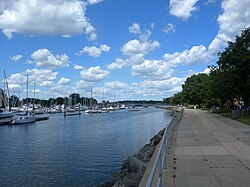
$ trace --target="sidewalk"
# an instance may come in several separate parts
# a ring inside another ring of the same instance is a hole
[[[175,172],[174,184],[178,187],[186,186],[193,187],[220,186],[231,187],[235,186],[236,187],[250,186],[250,126],[238,122],[221,116],[216,114],[213,114],[199,110],[192,110],[186,109],[183,117],[179,124],[177,134],[174,151],[175,162],[174,167],[175,167],[174,174]]]

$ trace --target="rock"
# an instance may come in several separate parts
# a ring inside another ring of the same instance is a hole
[[[128,157],[127,160],[123,161],[123,163],[121,167],[121,172],[119,176],[117,177],[116,182],[113,181],[100,184],[101,187],[110,187],[110,185],[114,187],[137,187],[139,184],[142,178],[148,164],[156,148],[156,147],[160,142],[164,133],[165,129],[163,129],[156,135],[151,139],[150,138],[150,143],[145,145],[141,148],[137,154]]]

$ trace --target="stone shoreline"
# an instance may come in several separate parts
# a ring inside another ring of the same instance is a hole
[[[121,171],[117,178],[115,178],[111,181],[101,183],[99,186],[102,187],[135,187],[139,186],[139,184],[142,178],[148,164],[157,146],[160,142],[164,133],[165,128],[164,128],[156,135],[151,139],[150,138],[150,143],[145,145],[140,149],[138,153],[128,157],[123,163],[121,169]]]

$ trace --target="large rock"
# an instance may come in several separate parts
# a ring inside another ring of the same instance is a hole
[[[142,178],[148,164],[156,148],[156,147],[160,142],[164,133],[165,128],[156,135],[151,139],[150,138],[150,143],[145,145],[140,149],[138,153],[132,156],[129,156],[128,159],[123,162],[120,175],[117,180],[113,186],[114,187],[137,187],[139,184]],[[106,186],[104,187],[108,187],[110,186]]]

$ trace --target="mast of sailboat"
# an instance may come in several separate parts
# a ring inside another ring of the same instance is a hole
[[[27,81],[26,94],[27,97],[26,102],[26,108],[28,113],[28,73],[27,75]]]
[[[33,107],[33,114],[35,114],[35,82],[34,84],[34,94]]]
[[[92,110],[92,93],[93,89],[91,87],[91,97],[90,102],[91,112]]]
[[[6,92],[6,96],[7,98],[6,102],[6,106],[9,110],[10,113],[11,109],[10,100],[10,95],[9,91],[7,78],[5,70],[4,71],[4,89],[6,85],[6,90],[7,88]]]

